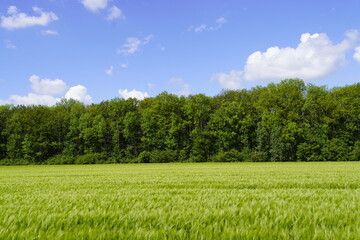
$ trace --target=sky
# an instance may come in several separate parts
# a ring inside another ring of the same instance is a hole
[[[141,99],[155,96],[163,91],[184,96],[201,93],[211,96],[217,95],[224,89],[250,89],[256,86],[262,86],[288,78],[298,78],[315,85],[325,85],[329,88],[360,83],[360,1],[355,0],[197,0],[30,0],[0,0],[0,104],[53,105],[62,98],[73,98],[87,104],[96,103],[118,97],[126,99],[130,97]]]

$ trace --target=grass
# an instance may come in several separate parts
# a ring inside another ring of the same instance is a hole
[[[0,239],[360,239],[360,161],[324,163],[216,163],[194,164],[164,164],[53,166],[26,166],[0,167]]]

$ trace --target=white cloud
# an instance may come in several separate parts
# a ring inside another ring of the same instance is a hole
[[[227,20],[223,17],[221,17],[217,19],[216,22],[217,23],[221,25],[227,23]]]
[[[175,93],[177,94],[175,95],[182,96],[187,96],[191,94],[191,90],[189,85],[185,83],[183,79],[181,78],[172,78],[168,81],[171,83],[176,85],[181,89]]]
[[[191,26],[186,30],[188,31],[192,31],[196,33],[200,33],[206,31],[214,31],[220,29],[227,21],[224,17],[220,17],[214,22],[217,24],[210,26],[209,26],[206,24],[202,24],[198,26]]]
[[[17,48],[16,45],[15,45],[9,40],[4,40],[5,47],[9,49],[16,49]]]
[[[106,19],[110,21],[121,18],[123,19],[125,18],[122,13],[121,9],[117,8],[119,7],[113,6],[112,7],[108,9],[109,13]]]
[[[56,102],[59,100],[49,95],[42,95],[31,93],[30,93],[26,96],[13,95],[8,99],[11,99],[7,101],[10,102],[15,105],[45,105],[50,106],[56,104]]]
[[[107,69],[106,68],[105,73],[110,76],[114,73],[113,72],[114,67],[112,66],[110,66],[109,69]]]
[[[127,43],[123,44],[121,49],[117,49],[119,50],[117,51],[119,54],[128,55],[134,54],[136,52],[140,50],[141,42],[142,41],[137,38],[136,38],[131,37],[127,39]]]
[[[243,86],[241,86],[242,78],[242,72],[237,70],[233,70],[228,73],[217,73],[212,76],[212,80],[218,81],[221,86],[226,89],[232,89],[230,90],[239,89]]]
[[[201,32],[205,31],[206,30],[210,30],[210,28],[208,28],[206,24],[203,24],[199,26],[194,28],[194,31],[198,33]]]
[[[130,91],[129,91],[126,89],[120,89],[118,92],[122,98],[126,99],[125,100],[129,98],[135,98],[139,100],[142,100],[146,98],[150,97],[148,93],[146,92],[144,92],[138,91],[134,89]]]
[[[81,2],[84,6],[87,9],[93,12],[95,12],[101,9],[105,9],[107,7],[109,0],[82,0]]]
[[[187,84],[183,84],[181,90],[176,93],[178,96],[187,96],[191,94],[190,86]]]
[[[68,88],[67,84],[62,80],[60,79],[50,80],[52,79],[40,79],[40,77],[36,75],[32,75],[29,79],[31,83],[31,87],[34,92],[38,94],[45,95],[54,95],[63,94]]]
[[[142,40],[141,40],[137,38],[131,37],[127,39],[126,43],[122,45],[121,49],[118,49],[117,52],[119,54],[127,55],[131,55],[135,53],[136,52],[140,51],[140,47],[149,43],[154,37],[153,35],[149,35]]]
[[[7,11],[8,14],[11,15],[17,14],[18,11],[16,6],[10,6]]]
[[[81,85],[76,85],[78,86],[71,87],[65,95],[65,98],[68,99],[74,99],[82,102],[86,104],[91,104],[93,101],[92,102],[92,98],[89,94],[88,96],[87,88]]]
[[[42,30],[41,33],[43,35],[58,35],[58,32],[53,30]]]
[[[126,63],[122,63],[124,64],[120,64],[120,67],[126,69],[124,68],[128,68],[128,64]]]
[[[149,89],[151,89],[155,87],[156,85],[152,83],[148,83],[147,85]]]
[[[1,100],[0,98],[0,106],[3,105],[7,105],[12,103],[8,100]]]
[[[147,44],[152,40],[154,39],[154,35],[149,35],[145,37],[142,43],[142,45],[146,45]]]
[[[71,99],[70,98],[86,103],[84,104],[92,104],[92,97],[88,95],[86,87],[80,85],[72,87],[66,92],[68,86],[63,80],[59,79],[52,80],[48,79],[41,79],[37,75],[33,75],[28,79],[31,83],[31,87],[34,93],[30,93],[25,96],[16,95],[12,95],[6,100],[0,100],[0,105],[10,104],[19,105],[44,105],[51,106],[62,100],[53,96],[67,92],[63,98]]]
[[[248,81],[273,80],[280,80],[286,78],[300,78],[306,81],[322,78],[334,72],[343,64],[345,57],[345,52],[353,47],[359,39],[359,33],[356,31],[349,31],[346,38],[340,44],[333,44],[329,38],[325,33],[319,33],[312,34],[306,33],[301,36],[300,42],[296,48],[286,47],[288,48],[270,47],[264,52],[257,51],[250,55],[247,60],[244,70],[244,79]]]
[[[360,63],[360,46],[359,46],[355,48],[355,52],[353,56],[354,59]]]
[[[32,8],[35,13],[39,14],[39,16],[30,16],[25,13],[19,13],[17,7],[15,6],[9,6],[7,13],[10,15],[6,17],[5,16],[1,16],[1,21],[0,26],[4,28],[9,30],[13,29],[24,28],[33,26],[37,25],[44,26],[48,25],[50,22],[58,20],[58,17],[52,12],[45,12],[41,9],[37,7]]]
[[[161,51],[164,51],[166,49],[163,45],[159,44],[158,46]]]

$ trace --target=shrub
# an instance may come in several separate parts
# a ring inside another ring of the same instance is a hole
[[[240,152],[234,149],[229,150],[231,151],[220,152],[210,158],[211,161],[216,162],[240,162],[244,161],[243,154]]]
[[[151,153],[148,151],[144,151],[140,153],[136,159],[134,159],[134,162],[139,163],[147,163],[151,162]]]
[[[0,161],[0,165],[6,166],[15,165],[28,165],[31,163],[27,160],[23,159],[10,159],[4,158],[6,159],[1,159]]]
[[[249,155],[250,157],[248,161],[251,162],[267,162],[269,161],[269,157],[267,153],[262,151],[254,151]]]
[[[107,158],[105,153],[91,153],[87,154],[79,156],[76,158],[74,163],[77,164],[100,164],[107,163]]]
[[[174,150],[166,149],[168,150],[155,150],[151,152],[151,155],[150,162],[155,163],[160,163],[177,162],[178,160],[178,151]]]
[[[59,154],[49,158],[46,162],[45,160],[45,164],[53,165],[57,165],[72,164],[74,163],[75,159],[74,157],[66,155]]]

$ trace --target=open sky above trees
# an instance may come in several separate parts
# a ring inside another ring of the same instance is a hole
[[[299,78],[316,85],[325,85],[329,87],[350,85],[360,82],[360,1],[354,0],[333,1],[255,0],[200,0],[196,1],[128,0],[1,0],[0,5],[0,104],[34,104],[53,105],[63,97],[77,99],[87,104],[96,103],[117,97],[142,99],[149,96],[153,97],[164,91],[184,96],[201,93],[211,96],[218,94],[223,89],[249,89],[258,85],[264,86],[271,82],[277,82],[286,78]]]

